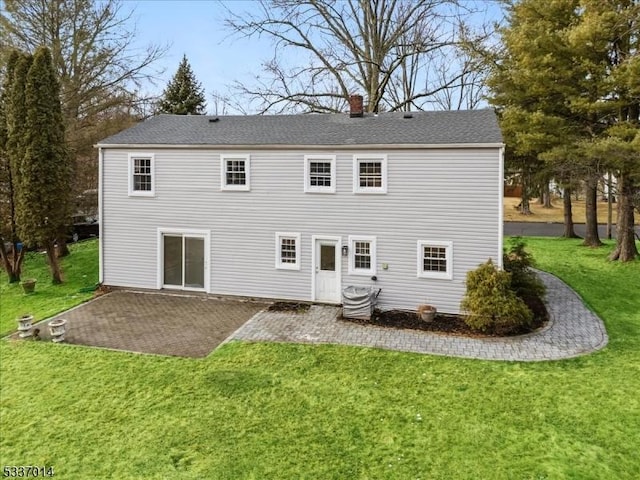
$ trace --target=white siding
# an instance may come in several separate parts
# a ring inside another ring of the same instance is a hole
[[[312,235],[340,236],[345,246],[349,235],[375,236],[377,240],[377,283],[366,277],[349,275],[347,258],[342,261],[342,285],[375,285],[383,290],[379,300],[381,308],[413,308],[422,303],[433,303],[443,312],[458,312],[467,271],[490,258],[496,261],[501,245],[500,229],[499,148],[363,151],[237,151],[251,155],[251,191],[220,191],[220,155],[229,151],[145,149],[155,154],[155,197],[128,197],[128,154],[134,150],[106,148],[104,152],[102,235],[104,258],[104,282],[108,285],[157,288],[157,228],[207,229],[211,234],[210,292],[217,294],[308,300],[312,297]],[[386,153],[388,157],[388,193],[383,195],[353,194],[353,153]],[[417,278],[417,240],[453,241],[453,280]],[[304,193],[304,156],[310,154],[336,154],[337,186],[335,194]],[[301,270],[281,270],[274,268],[275,232],[299,232],[301,236]]]

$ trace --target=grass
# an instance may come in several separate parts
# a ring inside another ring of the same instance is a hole
[[[149,356],[35,342],[0,342],[2,385],[0,393],[1,436],[0,465],[54,465],[56,478],[243,479],[293,478],[478,479],[640,479],[640,414],[640,295],[640,262],[624,265],[605,261],[607,248],[593,250],[578,246],[579,241],[530,239],[530,247],[543,269],[552,271],[571,283],[605,321],[611,341],[602,352],[566,361],[540,363],[488,362],[330,345],[256,344],[233,342],[200,360]]]
[[[0,336],[16,331],[17,324],[15,319],[26,313],[32,314],[37,322],[90,299],[94,294],[90,292],[80,292],[81,289],[95,285],[98,281],[98,240],[88,240],[70,246],[71,255],[61,260],[65,283],[58,285],[52,284],[50,273],[45,254],[37,252],[30,252],[26,254],[23,270],[22,279],[33,278],[37,279],[35,292],[29,295],[25,295],[19,283],[9,284],[5,270],[0,268]]]
[[[604,241],[605,246],[600,248],[583,247],[580,239],[568,240],[560,238],[525,238],[529,250],[533,253],[539,268],[553,273],[572,286],[582,297],[587,305],[604,320],[610,337],[610,345],[615,347],[615,351],[626,350],[625,346],[629,346],[633,349],[640,347],[640,260],[626,263],[611,262],[606,259],[615,246],[615,241]],[[640,250],[640,242],[636,241],[636,245]]]
[[[538,205],[535,199],[532,199],[530,206],[532,215],[523,215],[518,211],[516,207],[520,202],[520,198],[504,197],[504,217],[505,221],[527,222],[549,222],[564,223],[562,199],[553,199],[552,204],[553,208],[549,209]],[[575,223],[585,223],[585,204],[584,200],[576,201],[572,201],[572,215]],[[608,204],[605,202],[598,202],[597,210],[598,214],[598,222],[602,224],[607,224],[607,208]],[[613,204],[613,224],[615,224],[617,216],[617,204]]]

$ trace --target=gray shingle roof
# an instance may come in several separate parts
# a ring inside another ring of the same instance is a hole
[[[362,118],[352,118],[347,114],[323,114],[252,116],[223,116],[217,117],[201,116],[159,115],[99,142],[100,146],[123,144],[174,145],[227,145],[231,146],[272,145],[330,145],[471,144],[501,143],[502,139],[495,114],[491,109],[464,111],[411,112],[412,118],[405,118],[403,112],[382,113],[378,115],[367,114]],[[210,122],[215,117],[218,121]]]

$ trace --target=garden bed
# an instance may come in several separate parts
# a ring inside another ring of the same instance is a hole
[[[288,302],[281,301],[279,302],[275,302],[268,307],[268,311],[288,312],[303,313],[309,310],[310,304],[306,303]]]
[[[471,329],[464,321],[464,315],[437,313],[434,320],[430,322],[423,321],[415,311],[395,310],[382,311],[375,309],[370,320],[340,317],[340,320],[366,325],[374,325],[399,329],[409,329],[473,337],[495,337],[521,335],[533,332],[543,327],[549,321],[548,313],[543,301],[538,297],[525,298],[525,302],[534,314],[534,319],[531,325],[508,332],[481,332]]]

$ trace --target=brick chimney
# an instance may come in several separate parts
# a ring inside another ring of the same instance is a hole
[[[363,117],[364,113],[363,104],[363,95],[352,95],[349,97],[350,113],[350,118]]]

